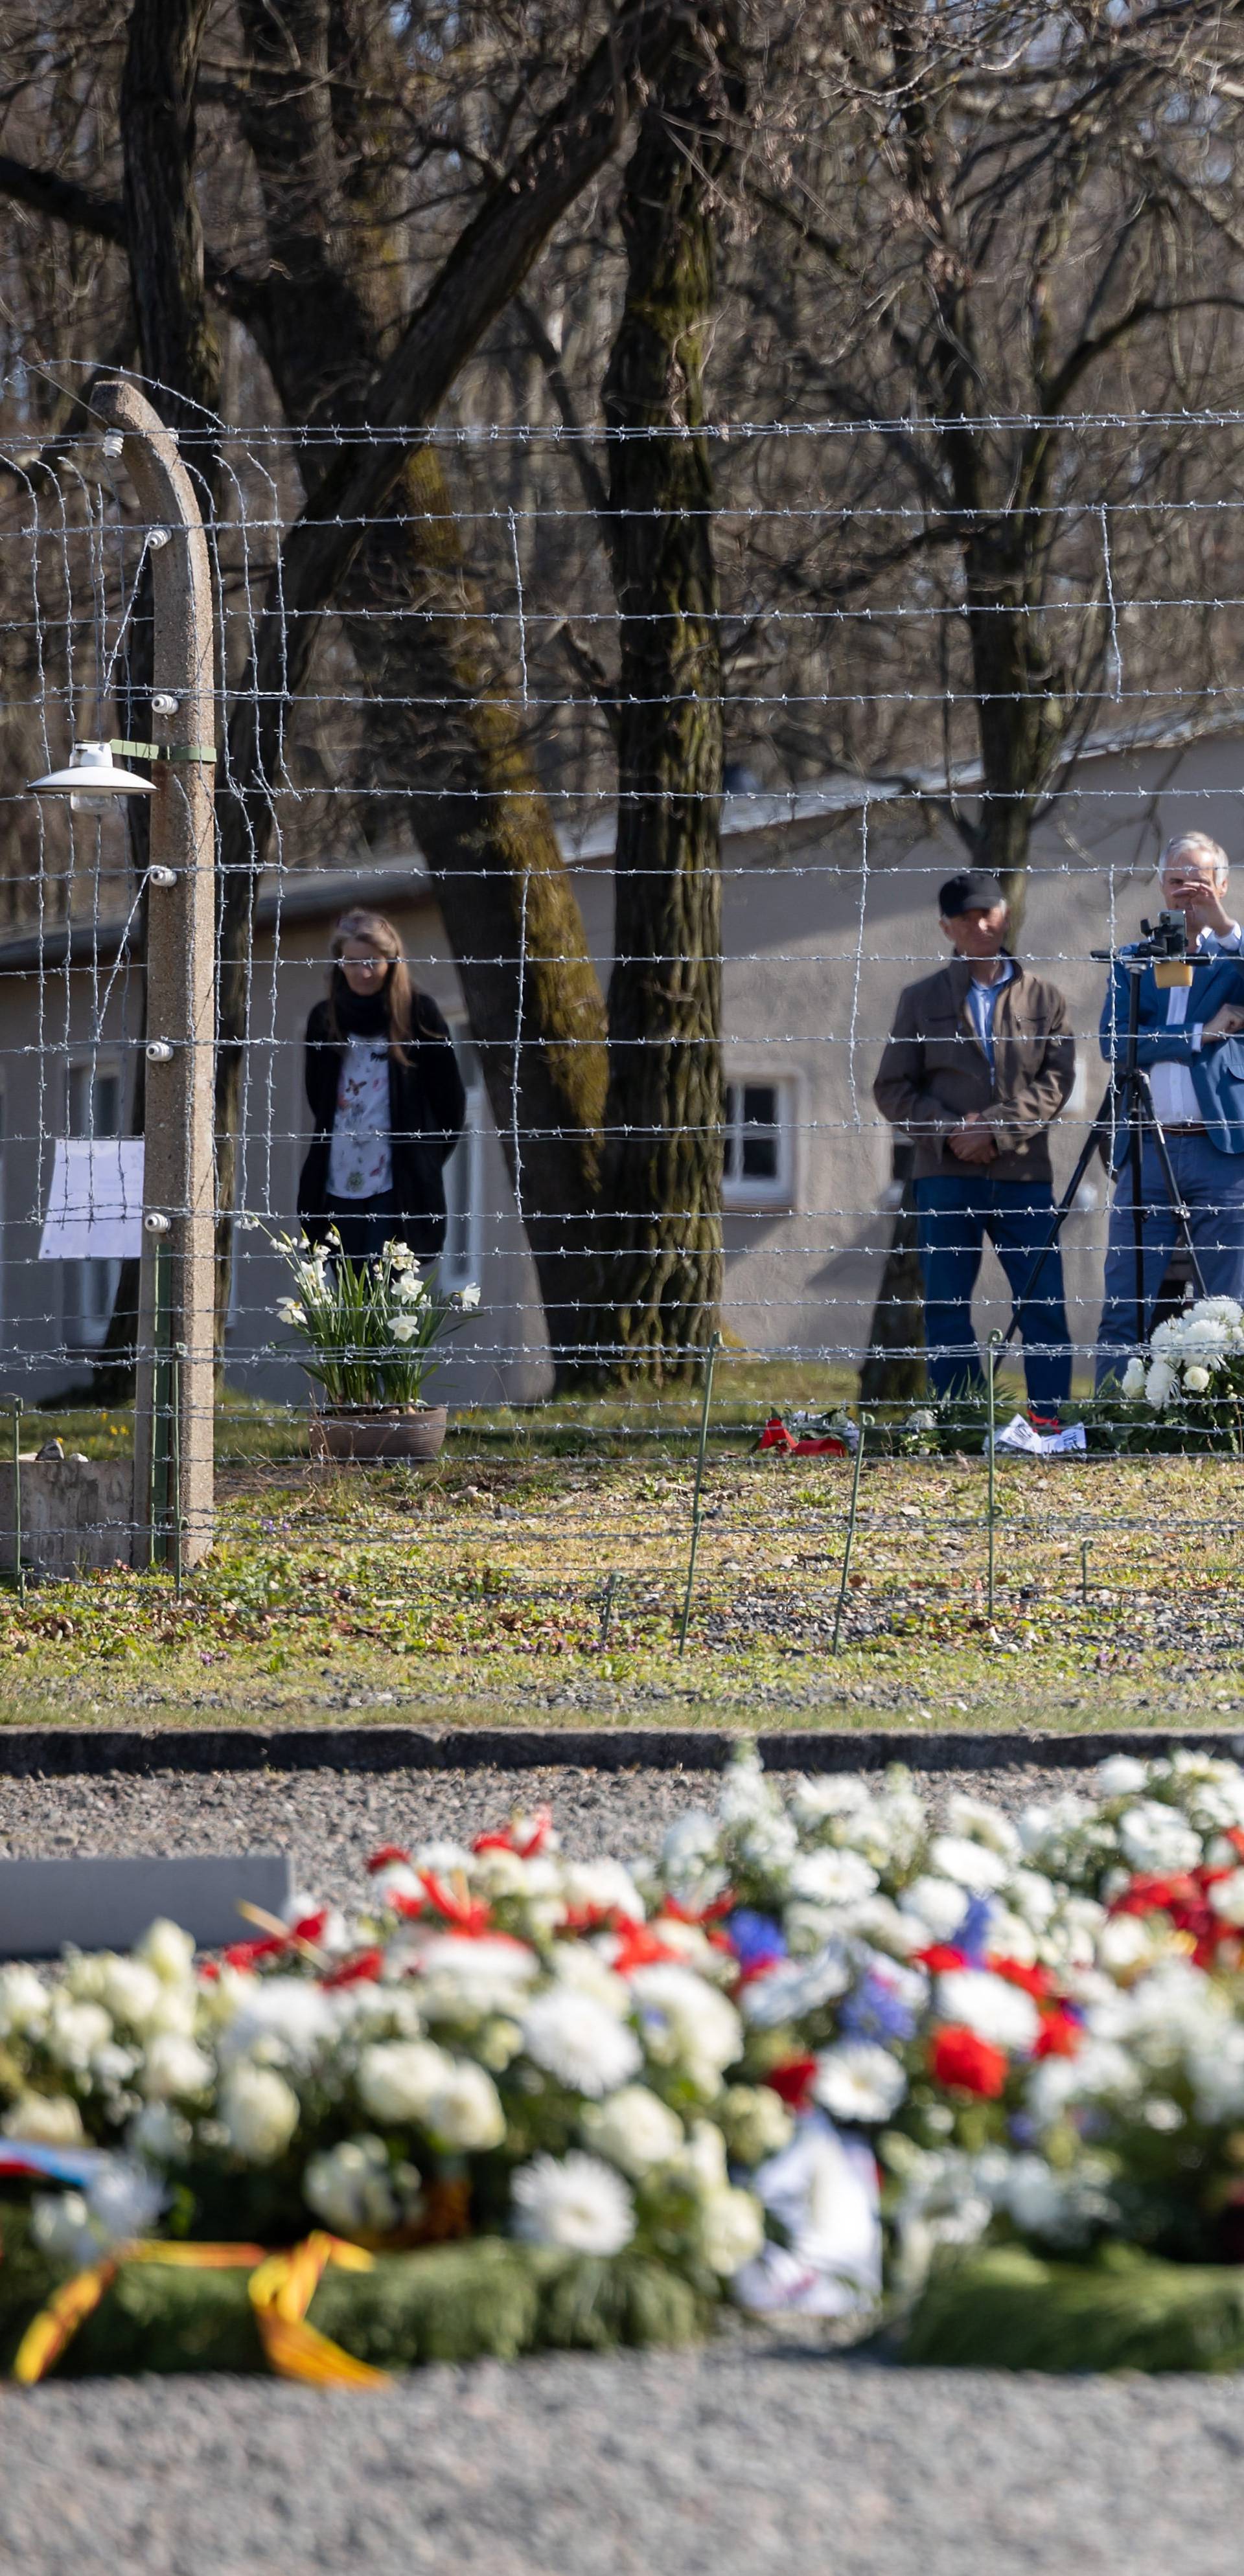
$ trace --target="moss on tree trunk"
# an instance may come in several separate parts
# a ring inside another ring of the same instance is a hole
[[[713,484],[710,445],[702,433],[704,352],[715,304],[720,185],[742,96],[736,29],[729,8],[712,8],[683,34],[647,107],[626,176],[621,216],[628,255],[627,295],[603,391],[610,442],[609,524],[620,639],[615,958],[609,993],[609,1085],[605,1115],[595,1351],[584,1356],[599,1374],[674,1379],[693,1368],[717,1325],[722,1279],[721,893],[719,859],[722,726],[718,593],[712,541]]]

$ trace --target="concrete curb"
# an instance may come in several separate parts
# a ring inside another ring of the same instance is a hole
[[[314,1727],[143,1729],[52,1727],[0,1728],[0,1776],[15,1778],[272,1771],[429,1772],[494,1768],[516,1772],[562,1765],[613,1773],[628,1769],[720,1771],[729,1759],[738,1733],[693,1729],[429,1728],[395,1725]],[[994,1770],[1024,1766],[1084,1770],[1111,1754],[1162,1755],[1178,1747],[1210,1751],[1244,1762],[1244,1733],[1226,1729],[1122,1729],[1075,1735],[1029,1732],[918,1731],[914,1730],[786,1731],[758,1735],[756,1742],[767,1769],[824,1772],[877,1769],[898,1760],[919,1771]]]

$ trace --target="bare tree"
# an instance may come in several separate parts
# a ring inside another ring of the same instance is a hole
[[[342,608],[366,678],[379,695],[441,700],[442,725],[400,745],[416,754],[415,815],[439,881],[486,1070],[499,1111],[513,1047],[520,923],[530,950],[520,1115],[530,1134],[535,1206],[528,1223],[555,1339],[576,1259],[582,1266],[603,1088],[603,1007],[560,854],[509,709],[513,693],[464,576],[450,501],[426,436],[456,379],[571,203],[620,142],[637,85],[660,66],[680,16],[662,0],[630,0],[526,143],[490,179],[411,312],[375,290],[380,209],[360,152],[352,160],[356,204],[345,211],[333,105],[353,98],[331,38],[343,31],[357,70],[365,13],[312,5],[246,12],[258,91],[242,93],[274,238],[266,279],[215,264],[214,291],[238,306],[299,418],[375,425],[370,444],[343,448],[305,495],[260,621],[255,662],[230,724],[222,798],[220,1055],[218,1093],[222,1204],[229,1205],[245,1027],[245,963],[258,880],[270,845],[291,707],[306,682],[323,619]],[[190,310],[206,276],[183,185],[194,128],[187,91],[204,12],[184,9],[180,34],[163,45],[141,5],[130,26],[143,45],[141,78],[126,78],[135,113],[129,160],[172,144],[169,242],[131,235],[126,207],[9,160],[0,183],[46,213],[127,243],[143,312],[157,316],[165,383],[175,378],[177,334],[187,370],[202,365],[212,343]],[[150,172],[126,193],[135,206],[158,191]],[[419,626],[417,669],[405,647]],[[417,620],[385,616],[416,606]]]
[[[370,734],[383,773],[399,785],[436,888],[500,1134],[512,1151],[515,1033],[523,1000],[518,1112],[525,1139],[525,1216],[554,1349],[562,1347],[580,1301],[604,1094],[604,1008],[570,880],[515,711],[518,689],[469,573],[443,454],[427,446],[407,459],[381,520],[368,531],[339,603],[346,635],[374,708]],[[242,115],[263,192],[270,266],[264,348],[288,420],[315,425],[352,423],[398,314],[397,212],[391,165],[370,155],[377,104],[393,93],[392,41],[369,9],[329,10],[325,0],[288,0],[283,10],[243,0],[242,18],[256,76]],[[222,925],[231,1051],[240,1053],[247,921],[242,908]],[[236,1119],[237,1067],[221,1054],[221,1132]]]
[[[705,343],[716,311],[717,236],[725,201],[721,184],[744,101],[738,17],[729,0],[677,44],[649,100],[626,176],[621,220],[629,258],[626,297],[603,389],[611,459],[606,515],[618,608],[620,665],[616,696],[618,811],[614,961],[609,993],[609,1072],[600,1228],[601,1300],[595,1351],[615,1370],[642,1370],[658,1381],[681,1374],[715,1332],[721,1284],[721,898],[719,840],[722,744],[719,595],[713,550],[713,482],[709,441],[703,436]]]
[[[973,859],[999,874],[1020,922],[1032,828],[1069,777],[1107,686],[1118,689],[1116,604],[1144,568],[1154,583],[1153,528],[1137,503],[1171,488],[1182,469],[1178,423],[1149,432],[1142,471],[1132,441],[1094,417],[1135,383],[1152,409],[1177,408],[1238,380],[1239,261],[1229,180],[1237,145],[1241,12],[1210,6],[1076,9],[1057,19],[1021,0],[970,11],[913,0],[879,0],[836,18],[826,73],[840,110],[831,149],[812,124],[783,191],[765,193],[816,306],[817,330],[798,343],[801,398],[859,425],[858,458],[887,458],[886,508],[859,524],[825,568],[800,566],[799,595],[815,605],[877,614],[878,586],[903,579],[909,631],[935,641],[945,786],[927,799],[952,823]],[[909,1313],[919,1293],[909,1216],[901,1210],[874,1325],[874,1356],[890,1351],[897,1308]],[[910,1366],[889,1358],[867,1372],[871,1392],[906,1393]]]

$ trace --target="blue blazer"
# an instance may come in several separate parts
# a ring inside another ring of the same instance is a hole
[[[1198,970],[1188,995],[1189,1013],[1183,1026],[1166,1026],[1169,990],[1156,987],[1152,967],[1146,967],[1140,983],[1138,1066],[1145,1071],[1162,1062],[1179,1062],[1187,1065],[1210,1145],[1229,1156],[1244,1153],[1244,1036],[1213,1040],[1201,1048],[1193,1048],[1193,1033],[1225,1003],[1244,1003],[1244,953],[1218,952],[1208,967]],[[1124,1060],[1129,1004],[1127,971],[1117,964],[1107,993],[1100,1026],[1101,1053],[1107,1062]],[[1120,1130],[1113,1165],[1118,1170],[1126,1148],[1126,1134]]]

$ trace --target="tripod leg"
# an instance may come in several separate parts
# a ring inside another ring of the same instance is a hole
[[[1144,1341],[1147,1310],[1144,1281],[1143,1142],[1141,1120],[1137,1113],[1139,1100],[1139,1076],[1133,1072],[1129,1080],[1127,1162],[1131,1179],[1134,1279],[1134,1339],[1137,1347]]]
[[[1115,1131],[1118,1104],[1116,1085],[1112,1082],[1104,1096],[1066,1188],[1054,1211],[1046,1238],[1036,1256],[1019,1296],[1015,1299],[1010,1320],[992,1356],[991,1366],[995,1374],[1005,1349],[1020,1328],[1025,1309],[1032,1301],[1044,1263],[1058,1241],[1086,1173],[1100,1145]]]
[[[1181,1194],[1171,1158],[1168,1141],[1154,1108],[1148,1078],[1142,1071],[1136,1078],[1138,1112],[1137,1125],[1143,1124],[1155,1143],[1166,1191],[1175,1216],[1179,1239],[1189,1258],[1198,1295],[1203,1298],[1208,1294],[1195,1243],[1192,1236],[1190,1212]]]

